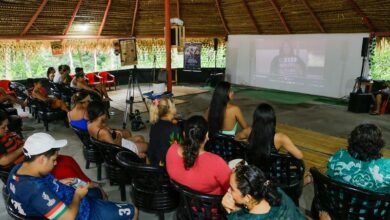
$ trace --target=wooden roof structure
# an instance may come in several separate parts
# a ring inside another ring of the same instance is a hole
[[[171,0],[171,17],[178,17],[183,20],[186,28],[186,37],[219,37],[231,34],[295,34],[318,33],[359,33],[363,32],[376,33],[377,36],[390,35],[390,0],[385,0]],[[28,39],[113,38],[134,36],[139,38],[164,37],[164,0],[0,0],[0,39]]]

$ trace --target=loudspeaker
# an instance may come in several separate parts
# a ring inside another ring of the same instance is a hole
[[[363,38],[362,46],[361,55],[363,57],[367,57],[368,53],[369,42],[369,38],[368,37],[364,37],[366,38]]]
[[[349,101],[348,110],[349,111],[357,113],[368,113],[370,109],[370,105],[372,101],[372,97],[371,93],[350,93]]]
[[[178,31],[177,28],[171,28],[171,44],[172,46],[176,46],[178,45],[177,32]]]
[[[185,28],[184,26],[180,26],[174,25],[172,26],[171,27],[171,46],[183,47],[184,46],[185,36]]]
[[[214,38],[214,51],[217,51],[218,49],[218,38]]]

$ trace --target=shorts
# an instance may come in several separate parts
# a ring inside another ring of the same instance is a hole
[[[129,140],[122,138],[122,145],[121,143],[122,147],[123,147],[132,151],[137,154],[139,153],[138,150],[137,145],[133,142]]]
[[[134,218],[135,212],[135,208],[133,205],[124,203],[116,203],[108,201],[97,199],[92,199],[94,200],[90,200],[90,209],[91,207],[90,213],[89,220],[130,220]]]

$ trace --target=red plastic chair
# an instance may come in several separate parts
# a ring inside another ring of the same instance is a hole
[[[14,90],[13,92],[10,88],[11,81],[9,80],[0,80],[0,87],[2,87],[7,94],[11,95],[15,95]]]
[[[101,77],[93,73],[89,73],[85,74],[85,76],[86,77],[88,81],[88,85],[92,86],[98,84],[102,83],[101,82]]]
[[[115,90],[116,90],[116,80],[115,76],[111,74],[108,72],[101,72],[98,74],[101,78],[101,80],[102,84],[109,87],[109,90],[111,90],[111,86],[113,85]]]

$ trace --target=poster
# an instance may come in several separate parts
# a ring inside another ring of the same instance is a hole
[[[185,43],[184,50],[184,70],[193,70],[200,71],[201,69],[201,50],[202,44],[200,43]]]
[[[137,63],[137,59],[136,42],[135,38],[130,38],[132,39],[121,39],[119,40],[120,48],[120,52],[121,64],[122,66],[131,65],[136,65]]]
[[[52,55],[55,56],[62,55],[63,53],[63,49],[61,41],[55,41],[51,42]]]

